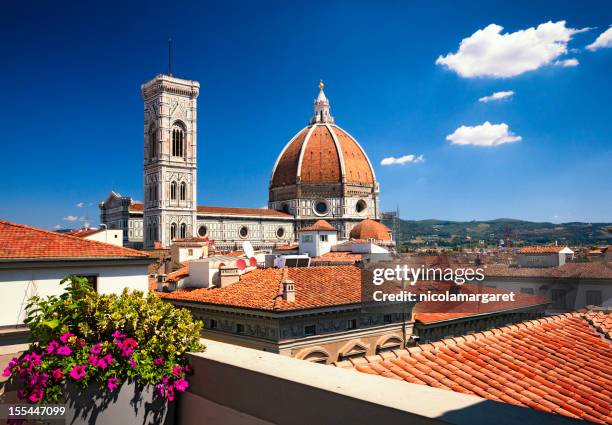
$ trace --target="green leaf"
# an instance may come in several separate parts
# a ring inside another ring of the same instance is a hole
[[[52,329],[55,329],[59,324],[59,320],[57,319],[53,319],[45,321],[44,320],[43,324]]]

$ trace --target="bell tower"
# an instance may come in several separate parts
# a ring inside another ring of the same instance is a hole
[[[141,91],[144,101],[144,205],[143,222],[144,248],[152,248],[157,241],[164,247],[171,246],[172,240],[195,236],[196,230],[197,188],[196,180],[197,164],[197,99],[199,92],[199,82],[177,78],[171,75],[158,75],[141,86]]]

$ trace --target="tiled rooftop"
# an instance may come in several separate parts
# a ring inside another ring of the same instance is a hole
[[[131,258],[148,257],[148,254],[135,250],[86,239],[68,234],[58,233],[6,221],[0,219],[0,259],[22,259],[85,258]]]
[[[305,227],[304,226],[301,230],[302,232],[307,231],[337,231],[330,223],[325,220],[320,220],[316,221],[313,225]]]
[[[369,219],[365,219],[356,225],[350,232],[350,239],[358,239],[369,240],[371,239],[383,241],[391,241],[391,230],[384,224],[374,220]]]
[[[511,267],[507,265],[491,264],[483,266],[485,276],[514,277],[537,277],[560,278],[592,278],[597,279],[599,278],[612,279],[612,263],[608,262],[595,261],[591,262],[583,262],[567,263],[559,267],[538,268],[520,267]]]
[[[167,299],[198,302],[263,310],[295,310],[337,305],[356,304],[360,303],[360,269],[353,266],[325,266],[321,267],[295,268],[287,268],[289,278],[295,282],[296,296],[295,302],[286,302],[280,294],[283,270],[276,268],[256,269],[241,276],[239,281],[223,288],[207,288],[185,289],[167,293],[161,292],[155,292],[161,297]]]
[[[201,214],[216,215],[218,214],[223,215],[250,216],[266,216],[282,218],[291,218],[291,215],[280,211],[262,208],[240,208],[230,207],[208,206],[197,206],[197,212]]]
[[[559,246],[553,245],[555,246],[532,246],[524,247],[519,249],[519,253],[524,254],[541,254],[558,253],[562,250],[566,248],[566,246]]]
[[[478,396],[493,400],[604,424],[612,424],[612,343],[593,327],[584,313],[568,313],[494,329],[484,332],[447,339],[428,344],[374,356],[358,358],[336,363],[341,367],[353,367],[361,372]]]
[[[320,262],[328,262],[332,263],[337,262],[345,263],[349,262],[351,263],[355,263],[362,260],[364,254],[355,253],[342,251],[332,251],[322,255],[318,257],[314,257],[310,260],[315,263]]]

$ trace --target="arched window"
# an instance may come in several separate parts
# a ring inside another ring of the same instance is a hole
[[[158,142],[157,137],[157,131],[155,127],[156,126],[151,125],[149,129],[148,135],[149,149],[149,158],[152,159],[156,157],[157,155],[157,146]]]
[[[177,224],[175,223],[171,223],[170,230],[170,236],[171,240],[174,240],[176,238],[177,234]]]
[[[182,201],[186,200],[186,184],[185,182],[181,182],[180,187],[180,200]]]
[[[185,145],[186,139],[185,135],[186,133],[184,127],[179,123],[175,123],[172,128],[172,133],[171,131],[172,139],[172,156],[177,157],[186,157],[186,152]]]
[[[177,183],[174,181],[172,181],[170,187],[170,199],[172,200],[176,200],[177,198]]]
[[[184,223],[183,222],[180,226],[180,238],[185,239],[187,235],[187,225]]]

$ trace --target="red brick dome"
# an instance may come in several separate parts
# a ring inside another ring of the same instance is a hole
[[[271,180],[270,189],[304,183],[342,183],[369,186],[375,186],[375,178],[372,166],[365,152],[354,138],[347,132],[336,125],[330,111],[330,104],[323,91],[324,84],[320,82],[319,86],[320,92],[313,105],[313,115],[310,121],[310,125],[298,132],[285,147],[279,156],[273,170]]]
[[[370,186],[374,186],[374,172],[365,152],[353,137],[335,124],[325,123],[315,123],[300,131],[286,146],[281,153],[274,168],[271,181],[271,188],[292,185],[298,183],[345,183]]]
[[[372,239],[380,241],[392,241],[392,231],[385,225],[377,221],[369,219],[366,219],[357,224],[350,232],[350,239],[360,239],[367,240]]]

